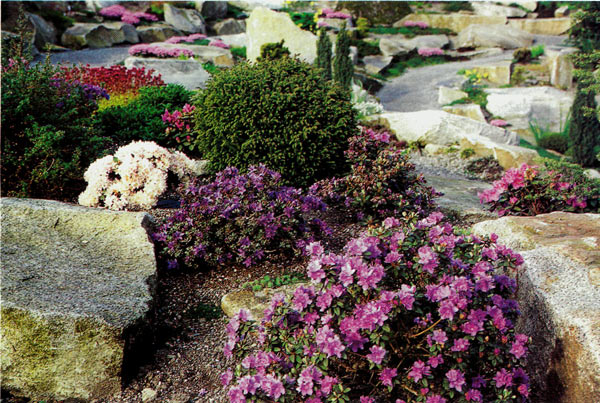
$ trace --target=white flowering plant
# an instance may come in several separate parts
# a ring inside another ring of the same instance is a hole
[[[158,199],[168,188],[169,172],[173,173],[180,181],[187,182],[197,172],[197,163],[178,151],[172,152],[152,142],[146,142],[138,141],[119,148],[114,155],[109,155],[92,163],[85,173],[84,178],[88,184],[87,189],[78,197],[79,204],[92,207],[103,207],[113,210],[133,210],[146,209],[152,207],[157,203]]]
[[[352,87],[351,101],[355,110],[357,111],[359,119],[376,114],[383,112],[383,107],[376,98],[368,93],[362,86],[357,84],[353,84]]]

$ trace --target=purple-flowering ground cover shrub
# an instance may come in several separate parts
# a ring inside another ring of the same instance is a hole
[[[419,48],[417,53],[421,56],[425,57],[438,56],[442,56],[444,55],[444,51],[442,49],[438,48]]]
[[[153,22],[158,21],[158,17],[153,14],[142,12],[131,12],[121,5],[114,5],[103,8],[99,12],[99,14],[105,17],[110,18],[119,18],[123,22],[134,25],[136,25],[140,23],[142,19]]]
[[[346,207],[351,209],[360,221],[368,216],[380,220],[390,215],[400,215],[404,212],[413,211],[423,214],[434,209],[434,199],[438,194],[432,188],[427,187],[422,175],[417,175],[414,171],[414,166],[408,160],[408,155],[398,142],[386,131],[379,131],[369,128],[362,128],[361,133],[349,139],[349,148],[344,153],[351,166],[351,172],[344,177],[321,180],[310,187],[310,192],[323,198],[329,204],[343,203]]]
[[[499,216],[508,215],[517,215],[528,216],[558,211],[564,211],[582,213],[587,212],[600,213],[600,180],[587,177],[581,167],[577,165],[556,161],[545,161],[545,167],[530,166],[524,164],[519,168],[509,169],[502,178],[494,182],[492,188],[479,194],[480,202],[490,204],[490,211],[497,211]]]
[[[184,42],[192,43],[198,40],[202,40],[207,38],[208,37],[204,34],[197,33],[195,34],[191,34],[187,36],[174,36],[170,38],[165,41],[166,43],[175,44],[179,43]]]
[[[163,58],[176,58],[182,56],[189,57],[193,57],[193,52],[187,49],[174,48],[170,49],[164,48],[160,46],[155,45],[143,44],[137,44],[139,45],[134,45],[129,48],[128,53],[133,56],[145,56]]]
[[[402,226],[397,218],[387,217],[381,226],[348,242],[342,254],[326,253],[318,242],[307,245],[312,258],[306,269],[312,284],[298,287],[290,298],[275,294],[263,318],[251,318],[247,310],[241,310],[227,325],[228,338],[223,352],[234,366],[222,374],[221,381],[228,389],[230,403],[250,400],[325,402],[357,401],[364,402],[416,402],[439,403],[454,401],[482,402],[495,401],[526,401],[529,393],[528,376],[523,368],[523,359],[527,353],[528,336],[515,333],[514,324],[519,314],[517,301],[512,300],[517,283],[508,275],[522,265],[522,258],[504,246],[496,244],[496,237],[480,239],[474,236],[464,236],[442,221],[444,214],[436,212],[421,220],[415,215]]]
[[[403,23],[403,25],[406,27],[416,27],[421,29],[425,29],[429,28],[429,27],[428,23],[420,21],[412,21],[408,20]]]
[[[274,252],[283,253],[300,253],[306,244],[322,233],[330,233],[328,227],[318,219],[308,220],[307,214],[325,209],[325,205],[318,197],[302,195],[301,190],[281,185],[281,175],[261,165],[249,167],[247,174],[240,174],[236,168],[231,167],[219,172],[213,182],[202,186],[193,181],[186,190],[180,207],[152,237],[162,245],[162,253],[168,260],[169,267],[173,268],[181,264],[191,267],[200,265],[203,261],[211,265],[217,265],[233,262],[250,266],[262,260],[266,255]]]
[[[167,126],[165,130],[167,137],[174,137],[176,142],[180,145],[178,148],[188,147],[192,139],[191,136],[193,124],[192,119],[195,106],[186,103],[181,110],[176,109],[172,114],[166,108],[164,113],[161,116],[163,123]]]
[[[504,127],[508,125],[508,122],[504,120],[500,119],[494,119],[489,122],[490,125],[498,127]]]
[[[329,8],[325,8],[321,10],[321,12],[320,16],[325,17],[323,18],[342,19],[351,19],[352,17],[351,15],[343,12],[335,11]]]
[[[229,49],[230,47],[229,45],[223,42],[219,39],[215,40],[214,40],[209,43],[209,46],[212,46],[221,48],[225,49]]]

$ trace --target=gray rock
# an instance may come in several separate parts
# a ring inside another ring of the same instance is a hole
[[[548,127],[553,131],[559,131],[564,124],[573,102],[573,94],[550,87],[528,87],[526,88],[485,89],[488,96],[487,110],[494,115],[500,116],[512,125],[515,130],[529,130],[529,122],[534,121],[542,127]]]
[[[417,21],[426,22],[430,27],[439,28],[447,28],[452,30],[455,32],[461,32],[469,26],[475,24],[481,24],[486,26],[490,26],[496,24],[506,24],[507,20],[506,16],[487,16],[457,13],[453,13],[449,14],[410,14],[393,24],[394,27],[402,27],[405,21]]]
[[[103,48],[126,42],[133,43],[139,42],[139,38],[135,29],[132,25],[120,22],[108,22],[103,24],[85,23],[77,23],[65,31],[61,37],[61,41],[64,46],[78,49],[88,45],[91,48]]]
[[[50,23],[46,21],[41,17],[35,14],[29,13],[25,13],[30,22],[34,25],[35,30],[34,45],[39,49],[44,49],[46,46],[46,44],[57,44],[57,31],[55,27]]]
[[[201,33],[206,34],[206,29],[205,22],[200,13],[195,10],[178,8],[168,3],[164,3],[164,16],[165,22],[171,25],[175,28],[185,33],[191,34],[192,33]]]
[[[141,42],[145,43],[158,42],[163,42],[173,36],[183,36],[182,32],[174,28],[173,26],[165,24],[153,24],[146,26],[140,26],[136,27],[137,32],[139,36]]]
[[[345,25],[347,29],[353,27],[352,21],[350,20],[335,18],[328,18],[320,17],[317,22],[317,27],[323,26],[332,28],[336,32],[338,31]]]
[[[427,35],[419,36],[409,39],[402,35],[387,35],[380,39],[379,46],[381,51],[384,56],[394,56],[400,53],[404,53],[415,49],[424,48],[445,48],[449,43],[449,38],[445,35]]]
[[[441,105],[445,105],[453,102],[460,99],[467,98],[468,94],[460,90],[443,86],[440,86],[438,93],[438,103]]]
[[[129,57],[125,61],[125,66],[129,68],[132,67],[143,67],[147,70],[154,69],[156,73],[161,74],[163,81],[168,84],[170,83],[182,85],[190,90],[195,90],[199,88],[204,88],[206,83],[211,75],[203,69],[202,64],[195,60],[164,59],[156,58]]]
[[[526,16],[527,12],[519,8],[507,6],[496,5],[489,2],[470,2],[475,14],[485,16],[496,16],[515,17],[522,18]]]
[[[150,402],[155,400],[157,395],[157,391],[153,389],[149,388],[144,388],[141,393],[141,399],[143,403],[145,403]]]
[[[498,234],[500,242],[521,253],[524,263],[519,275],[519,284],[517,298],[522,314],[517,324],[517,330],[533,337],[527,358],[527,368],[532,384],[532,402],[591,402],[600,401],[600,215],[555,212],[531,217],[508,217],[476,224],[473,228],[474,233],[480,235]]]
[[[226,67],[230,67],[234,65],[233,56],[229,50],[213,46],[194,45],[190,45],[183,43],[176,44],[160,43],[154,43],[154,45],[169,49],[187,49],[193,52],[194,56],[200,63],[211,62],[217,66]]]
[[[214,24],[213,28],[218,35],[232,35],[236,34],[245,33],[246,29],[246,24],[244,20],[237,20],[233,18],[229,18]]]
[[[154,297],[156,269],[153,243],[149,240],[148,227],[151,217],[144,213],[113,212],[45,200],[2,198],[0,202],[3,228],[1,251],[2,261],[2,326],[0,330],[0,363],[3,376],[3,388],[32,399],[79,399],[84,400],[105,399],[120,391],[123,365],[129,358],[133,341],[140,335]]]
[[[248,38],[246,34],[244,33],[239,33],[241,34],[227,35],[219,35],[218,38],[220,38],[222,42],[223,42],[231,47],[247,47],[248,45]]]
[[[225,17],[227,13],[228,9],[227,2],[223,1],[204,1],[196,0],[195,5],[196,9],[201,13],[201,15],[207,19],[221,19]]]
[[[522,47],[530,47],[533,41],[533,35],[523,30],[505,25],[493,25],[473,24],[461,31],[458,36],[455,43],[455,48],[465,48],[496,47],[507,49],[514,49]]]
[[[508,26],[523,30],[532,34],[543,35],[549,35],[556,36],[565,34],[569,29],[571,27],[572,21],[570,17],[565,17],[563,18],[536,18],[512,19],[508,21]]]
[[[276,12],[263,7],[257,7],[252,12],[250,16],[247,20],[247,29],[248,41],[247,56],[249,60],[254,61],[260,56],[260,49],[263,44],[279,42],[284,39],[284,44],[289,50],[292,55],[297,54],[303,60],[309,63],[313,63],[316,57],[316,50],[317,36],[296,26],[288,14]]]
[[[365,69],[368,73],[373,74],[378,74],[382,72],[392,62],[393,58],[392,56],[384,56],[376,55],[374,56],[366,56],[362,59],[365,65]]]
[[[445,106],[441,109],[446,112],[465,117],[484,123],[487,122],[483,113],[480,106],[476,104],[458,104],[450,106]]]
[[[548,66],[550,73],[550,83],[557,88],[566,90],[572,88],[573,84],[573,74],[574,66],[569,56],[578,51],[578,48],[546,47],[544,54],[546,57],[546,65]]]

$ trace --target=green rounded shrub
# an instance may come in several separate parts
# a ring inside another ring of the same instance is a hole
[[[357,133],[356,114],[351,104],[349,93],[336,84],[323,80],[319,69],[295,59],[288,57],[254,64],[240,64],[211,78],[205,90],[200,92],[194,100],[196,108],[194,117],[196,136],[190,146],[193,152],[199,152],[211,161],[211,169],[216,172],[232,166],[242,169],[261,163],[281,173],[285,183],[297,186],[306,186],[319,179],[342,173],[347,169],[343,151],[348,147],[348,138]]]
[[[176,141],[165,133],[166,127],[162,120],[162,115],[166,109],[171,110],[180,109],[187,103],[191,102],[192,92],[179,85],[170,84],[162,87],[145,87],[140,89],[139,96],[126,105],[110,107],[100,110],[96,113],[94,125],[98,133],[113,140],[115,148],[135,141],[153,141],[164,147],[173,147],[177,145]]]
[[[538,146],[547,149],[556,151],[563,154],[567,151],[569,144],[568,137],[560,133],[549,133],[539,138],[537,142]]]

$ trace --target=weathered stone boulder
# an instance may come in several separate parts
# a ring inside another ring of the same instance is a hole
[[[192,33],[201,33],[206,34],[206,29],[205,22],[200,13],[196,10],[179,8],[168,3],[164,3],[164,16],[165,22],[171,25],[175,28],[185,33],[191,34]]]
[[[394,23],[394,27],[402,27],[405,21],[420,21],[428,23],[430,27],[439,28],[448,28],[458,33],[473,24],[479,24],[487,26],[502,24],[506,24],[507,20],[506,16],[487,16],[455,13],[449,14],[410,14],[403,18],[398,22]]]
[[[507,6],[498,5],[487,2],[469,2],[474,11],[476,15],[491,16],[518,17],[519,18],[525,17],[528,13],[524,10],[519,8]]]
[[[523,19],[512,19],[508,21],[508,25],[515,28],[534,34],[541,35],[561,35],[566,33],[571,26],[572,22],[571,18],[567,17],[563,18],[551,18],[529,19],[531,18]]]
[[[146,70],[153,69],[162,76],[163,81],[168,84],[180,84],[190,90],[195,90],[199,88],[204,88],[206,83],[211,75],[202,67],[201,63],[196,60],[165,59],[157,58],[129,57],[125,61],[126,68],[137,67],[144,67]]]
[[[496,25],[476,24],[472,24],[460,32],[454,43],[455,48],[463,48],[498,47],[506,49],[513,49],[530,46],[533,42],[533,35],[523,30],[515,28],[510,26],[497,24]]]
[[[234,65],[233,57],[230,51],[226,49],[214,46],[195,45],[191,45],[183,43],[176,44],[162,43],[156,43],[154,44],[167,49],[185,49],[189,50],[194,54],[194,58],[201,63],[210,62],[217,66],[224,67],[230,67]]]
[[[247,47],[248,43],[248,38],[246,34],[247,33],[239,33],[241,34],[225,35],[219,35],[219,39],[223,42],[231,47]]]
[[[456,89],[443,86],[440,86],[438,92],[438,103],[441,105],[445,105],[451,103],[460,99],[467,98],[468,94],[463,91]]]
[[[449,38],[445,35],[425,35],[419,36],[409,39],[402,35],[388,35],[381,38],[379,42],[379,46],[381,51],[384,56],[394,56],[398,54],[421,48],[443,48],[449,45]]]
[[[448,50],[446,55],[453,57],[465,57],[470,59],[485,58],[502,54],[504,49],[498,48],[483,48],[470,51],[466,51]],[[451,47],[455,48],[451,39]]]
[[[207,1],[195,0],[195,7],[201,14],[204,18],[209,19],[221,19],[225,17],[228,10],[228,6],[226,1]]]
[[[136,28],[140,41],[144,43],[159,42],[163,42],[173,36],[183,36],[183,33],[172,26],[167,24],[153,24],[151,25],[143,26],[139,26]]]
[[[45,200],[2,198],[0,202],[3,229],[1,249],[2,323],[0,331],[0,361],[3,378],[3,389],[34,399],[72,399],[89,401],[109,397],[120,391],[125,371],[130,369],[132,354],[141,334],[154,298],[156,267],[154,248],[147,231],[151,218],[145,213],[114,212]]]
[[[536,1],[518,0],[501,0],[496,3],[498,3],[502,5],[508,6],[512,4],[516,4],[530,11],[531,12],[535,11],[537,8],[537,3]]]
[[[560,89],[566,90],[571,88],[573,84],[573,73],[574,67],[572,62],[570,59],[570,55],[578,51],[578,48],[572,48],[546,47],[545,52],[546,59],[545,63],[548,67],[550,74],[550,83],[554,86]]]
[[[26,13],[27,17],[34,27],[34,43],[37,48],[43,50],[47,45],[56,44],[57,42],[57,30],[52,24],[48,22],[38,15],[30,13]]]
[[[437,110],[427,110],[415,112],[388,112],[378,115],[374,115],[374,119],[390,129],[399,140],[412,141],[422,141],[429,143],[444,145],[449,145],[465,138],[479,139],[480,137],[499,144],[518,144],[519,138],[516,134],[500,128],[464,117]]]
[[[523,131],[528,130],[530,121],[536,121],[538,125],[549,128],[553,131],[559,131],[564,124],[573,102],[573,95],[552,87],[529,87],[525,88],[486,89],[488,103],[486,107],[491,114],[501,117],[512,125],[515,130]]]
[[[479,235],[497,234],[500,242],[521,253],[525,262],[520,274],[517,297],[522,315],[517,324],[517,330],[533,337],[527,358],[527,367],[532,383],[532,402],[600,402],[600,215],[555,212],[531,217],[504,217],[500,219],[478,223],[473,228],[473,232]]]
[[[120,22],[107,22],[102,24],[86,23],[77,23],[65,31],[61,38],[61,42],[64,46],[78,49],[87,46],[91,48],[99,48],[110,47],[114,45],[126,42],[133,43],[139,43],[139,37],[133,25]]]
[[[379,74],[392,62],[393,58],[392,56],[387,56],[376,55],[372,56],[365,56],[363,59],[366,71],[371,74]]]
[[[229,293],[223,296],[221,300],[221,308],[228,317],[232,317],[242,309],[247,309],[255,320],[260,320],[263,316],[263,312],[268,306],[273,296],[277,294],[282,294],[289,297],[292,296],[297,287],[303,284],[291,284],[274,289],[270,288],[265,288],[259,291],[243,290]]]
[[[567,17],[569,14],[570,16],[570,10],[568,5],[567,5],[559,7],[555,10],[554,15],[555,18],[560,18]]]
[[[483,74],[487,74],[486,80],[492,83],[500,85],[505,85],[510,83],[511,73],[511,68],[512,60],[506,60],[497,62],[478,65],[471,69],[479,73]]]
[[[476,104],[458,104],[450,106],[445,106],[441,109],[444,111],[456,115],[465,117],[481,122],[486,123],[485,115],[484,116],[480,106]]]
[[[481,157],[494,157],[503,168],[507,169],[520,167],[523,163],[532,164],[538,156],[537,152],[531,149],[525,148],[515,145],[500,144],[480,135],[479,137],[464,137],[460,139],[459,144],[461,150],[470,149],[474,151],[476,156]]]
[[[258,7],[253,10],[250,16],[247,20],[247,33],[248,37],[247,58],[254,62],[260,55],[261,46],[267,43],[279,42],[284,39],[284,46],[287,47],[292,55],[298,54],[300,59],[312,64],[316,57],[316,50],[317,36],[296,26],[287,13],[276,12],[263,7]]]
[[[233,18],[229,18],[219,22],[213,25],[213,28],[218,35],[232,35],[236,34],[245,33],[246,29],[246,24],[244,20],[238,20]]]

